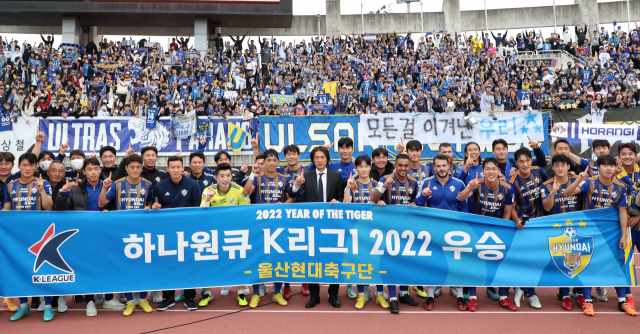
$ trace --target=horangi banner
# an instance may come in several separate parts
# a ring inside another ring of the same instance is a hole
[[[0,295],[9,297],[24,296],[65,295],[222,286],[274,282],[476,286],[578,287],[585,286],[636,286],[630,242],[627,249],[619,249],[620,233],[617,208],[554,215],[533,219],[520,231],[512,221],[428,208],[397,206],[380,207],[362,204],[317,204],[262,205],[110,212],[0,212],[0,265],[6,274],[0,282]],[[132,280],[130,275],[104,275],[104,270],[97,270],[96,263],[112,272],[144,274],[145,280]],[[29,221],[29,228],[15,222]]]

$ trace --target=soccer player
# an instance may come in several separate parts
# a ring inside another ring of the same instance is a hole
[[[400,154],[396,157],[395,168],[395,173],[382,177],[377,186],[371,193],[371,201],[375,203],[379,206],[392,205],[406,205],[414,203],[418,189],[417,180],[408,174],[410,166],[410,158],[405,154]],[[400,286],[400,298],[397,297],[395,286],[388,286],[390,300],[389,304],[391,313],[399,313],[398,302],[407,304],[411,306],[417,306],[420,304],[411,298],[408,292],[408,286]]]
[[[343,202],[347,203],[375,204],[371,200],[371,195],[373,191],[379,183],[369,177],[371,168],[371,159],[365,155],[361,155],[355,160],[357,174],[357,178],[351,177],[348,179]],[[358,292],[358,296],[355,308],[362,309],[369,298],[365,292],[366,285],[357,285]],[[384,297],[384,289],[383,285],[376,285],[376,303],[385,309],[389,309],[390,306]],[[392,313],[397,313],[400,311],[396,308]]]
[[[111,202],[115,205],[115,210],[131,210],[148,209],[153,201],[154,196],[152,183],[140,177],[143,166],[143,160],[141,156],[137,154],[133,154],[125,157],[125,168],[127,172],[127,177],[114,181],[111,180],[112,173],[103,181],[103,185],[98,202],[99,207],[104,207]],[[147,292],[140,292],[139,300],[134,300],[133,294],[129,292],[124,294],[127,300],[126,308],[123,313],[124,316],[130,316],[134,311],[137,303],[146,313],[151,313],[153,309],[146,300]],[[103,308],[115,301],[112,294],[106,294],[105,298],[107,302],[103,303]]]
[[[471,180],[466,189],[459,193],[458,200],[463,201],[471,197],[469,212],[480,215],[511,220],[511,213],[515,199],[515,195],[511,185],[499,178],[501,174],[498,159],[490,157],[483,161],[483,170],[484,178]],[[508,288],[499,288],[499,305],[506,308],[511,311],[517,311],[518,308],[508,299]],[[477,296],[475,287],[469,287],[469,295],[470,293],[468,309],[473,312],[477,310]]]
[[[557,154],[553,156],[551,164],[555,177],[544,182],[540,190],[544,209],[550,214],[558,214],[582,210],[581,195],[566,196],[565,189],[576,179],[569,176],[570,160],[566,155]],[[562,308],[568,311],[572,310],[569,288],[564,288],[560,288],[560,292],[557,298],[563,300]],[[586,314],[593,313],[593,306],[585,306],[584,299],[581,288],[579,293],[576,297],[577,302],[583,309]]]
[[[480,147],[477,143],[473,142],[468,142],[465,147],[465,158],[462,165],[458,166],[454,175],[453,174],[454,178],[458,179],[464,182],[464,184],[468,184],[469,181],[475,178],[476,173],[482,176],[482,159],[480,155]]]
[[[99,204],[99,198],[105,183],[101,179],[101,169],[99,160],[97,158],[89,157],[84,162],[82,173],[85,177],[74,186],[68,183],[63,186],[58,195],[54,204],[54,210],[59,211],[100,211],[103,209]],[[86,316],[97,316],[95,297],[92,293],[91,295],[84,295],[84,301],[86,304]],[[105,302],[103,302],[103,309],[125,309],[125,305],[113,298],[113,294],[106,294]]]
[[[412,140],[406,143],[406,153],[410,160],[410,165],[408,174],[418,181],[418,189],[421,189],[424,181],[426,179],[430,176],[430,170],[428,166],[420,164],[420,159],[422,155],[423,145],[417,140]],[[422,286],[414,286],[413,288],[421,298],[427,298],[427,294],[424,290]],[[399,154],[405,153],[405,149],[402,138],[400,138],[400,143],[396,145],[396,149]]]
[[[599,175],[598,167],[596,163],[597,159],[601,156],[610,154],[610,144],[608,140],[597,139],[592,141],[592,152],[596,159],[585,159],[578,156],[570,152],[566,155],[574,162],[580,165],[583,170],[586,171],[588,166],[588,170],[589,176],[595,176]]]
[[[285,155],[285,159],[287,163],[287,167],[277,167],[277,172],[289,176],[289,187],[292,188],[298,176],[304,174],[305,166],[299,164],[300,150],[298,146],[294,144],[292,144],[285,147],[283,151]],[[291,288],[289,283],[286,283],[282,293],[285,300],[289,300],[291,296]],[[308,284],[302,284],[302,292],[303,296],[309,296],[310,294],[308,287]],[[295,202],[302,202],[304,197],[304,192],[302,192],[296,197]]]
[[[543,213],[540,192],[540,186],[548,179],[542,168],[537,166],[532,166],[531,150],[523,147],[515,151],[514,155],[518,170],[516,174],[511,174],[508,182],[514,190],[516,197],[515,206],[512,212],[512,219],[516,222],[518,229],[523,227],[521,221],[523,217],[527,216],[533,218],[541,217]],[[534,308],[542,308],[534,288],[528,288],[530,305]],[[515,289],[514,301],[517,307],[520,308],[520,299],[524,297],[524,291],[520,287]]]
[[[6,185],[20,176],[12,174],[12,170],[14,166],[15,156],[10,152],[0,152],[0,202],[4,207],[4,194]],[[5,298],[2,305],[6,306],[9,311],[14,312],[18,310],[18,309],[13,298]],[[64,173],[64,167],[63,169],[63,175]]]
[[[118,169],[116,165],[116,149],[112,146],[105,146],[100,149],[99,154],[100,161],[102,162],[102,168],[101,177],[103,180],[109,177],[110,173],[116,173]]]
[[[155,186],[162,180],[169,178],[169,173],[158,169],[156,166],[158,148],[151,146],[146,146],[141,149],[140,155],[142,156],[144,163],[141,175],[142,178],[151,182]],[[120,179],[126,176],[126,171],[124,167],[124,158],[118,167],[118,171],[114,174],[112,179]],[[135,153],[130,143],[128,148],[125,153],[125,157]]]
[[[567,156],[570,152],[570,146],[569,142],[565,139],[557,139],[553,144],[553,156],[559,155],[563,155]],[[583,170],[579,163],[576,163],[569,159],[570,164],[569,167],[569,174],[575,178],[579,173],[583,171]],[[548,164],[544,169],[544,170],[547,175],[549,179],[553,178],[555,175],[552,164]]]
[[[445,155],[436,155],[433,160],[435,175],[425,180],[422,188],[415,200],[415,205],[435,208],[452,211],[468,212],[467,201],[458,199],[459,193],[465,189],[465,184],[460,180],[454,177],[450,176],[450,169],[449,158]],[[434,305],[435,287],[429,285],[428,290],[428,297],[422,306],[428,311],[433,310]],[[463,296],[463,288],[455,287],[458,307],[462,311],[467,310],[467,304]]]
[[[40,178],[35,179],[33,175],[37,166],[37,156],[32,153],[25,153],[20,156],[18,160],[18,167],[20,170],[20,177],[9,182],[4,189],[3,211],[32,211],[51,210],[53,207],[51,188],[49,182]],[[29,307],[28,298],[24,297],[20,297],[20,307],[15,314],[9,320],[16,321],[25,316],[29,316],[31,312]],[[44,298],[45,304],[43,320],[47,322],[53,320],[55,313],[51,307],[51,297],[49,296]],[[13,167],[13,159],[5,153],[4,159],[0,161],[5,163],[6,167],[6,160],[11,160],[11,167]],[[9,308],[14,299],[5,299]]]
[[[152,210],[159,210],[163,208],[199,207],[201,200],[199,187],[197,182],[190,178],[184,177],[184,167],[181,157],[173,156],[168,158],[167,167],[169,178],[163,179],[154,186],[153,192],[155,197],[155,201],[152,205]],[[158,311],[164,311],[171,307],[175,306],[175,290],[165,290],[163,293],[163,302],[155,309]],[[184,289],[184,305],[189,311],[193,311],[197,310],[197,306],[194,300],[196,293],[194,289]]]
[[[276,171],[279,163],[278,153],[273,149],[268,149],[263,154],[265,165],[265,172],[259,174],[260,166],[255,163],[252,167],[252,172],[249,177],[249,179],[244,186],[243,192],[246,197],[255,191],[256,204],[269,204],[292,203],[296,199],[290,199],[288,193],[290,188],[289,177]],[[281,291],[282,283],[275,283],[272,299],[282,306],[286,306],[287,302],[284,298]],[[253,294],[250,307],[255,309],[259,301],[259,284],[253,286]],[[243,302],[238,300],[246,306],[246,298]]]
[[[619,249],[625,249],[629,241],[628,228],[633,226],[628,225],[627,204],[627,190],[626,185],[615,180],[616,159],[609,155],[603,155],[598,158],[597,163],[599,172],[598,176],[589,177],[588,169],[579,174],[578,178],[564,190],[565,196],[570,196],[583,193],[583,208],[589,210],[612,207],[619,207],[620,227],[622,236],[619,245]],[[626,291],[626,287],[616,287],[616,292],[618,296],[618,309],[621,311],[633,316],[638,315],[633,306],[627,303]],[[583,293],[586,304],[591,300],[591,288],[583,288]],[[589,307],[591,315],[593,315],[592,305]],[[585,307],[585,312],[587,315],[587,310]]]
[[[372,166],[369,177],[374,180],[378,180],[384,176],[392,173],[394,168],[394,164],[388,161],[388,157],[389,153],[387,149],[383,147],[378,147],[373,150],[371,155],[372,159]]]
[[[217,165],[216,172],[217,184],[213,184],[205,188],[202,194],[202,200],[200,206],[203,207],[217,206],[240,205],[250,204],[249,197],[244,195],[242,187],[232,182],[233,176],[231,166],[227,163],[222,163]],[[206,307],[213,299],[209,288],[207,287],[198,306]],[[244,286],[238,286],[238,301],[240,306],[245,306],[247,305],[244,293]],[[259,302],[259,295],[257,297]]]
[[[328,169],[339,172],[341,174],[343,182],[343,188],[351,174],[355,171],[355,164],[353,161],[352,155],[354,151],[354,140],[348,137],[343,137],[338,140],[338,151],[341,157],[340,161],[336,161],[330,162],[327,166]],[[310,170],[316,167],[312,163],[306,168]],[[326,148],[330,150],[334,143],[332,143]]]

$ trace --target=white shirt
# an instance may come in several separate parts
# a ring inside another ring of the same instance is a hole
[[[603,124],[603,122],[604,114],[605,114],[607,110],[603,108],[604,109],[599,109],[595,106],[593,106],[591,110],[592,122],[592,124]]]
[[[317,179],[316,182],[317,186],[319,184],[320,178],[322,178],[323,188],[323,192],[324,198],[322,199],[317,199],[321,202],[327,202],[327,170],[326,167],[324,171],[320,171],[316,170]]]

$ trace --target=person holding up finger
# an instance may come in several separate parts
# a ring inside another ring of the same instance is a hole
[[[523,146],[514,153],[517,166],[517,173],[511,174],[508,183],[512,185],[516,194],[516,201],[511,217],[516,223],[518,228],[524,228],[521,221],[524,216],[531,218],[542,217],[543,209],[540,190],[540,186],[548,179],[546,174],[542,168],[537,166],[532,165],[531,151]],[[530,305],[534,308],[542,308],[534,288],[528,288],[529,298]],[[516,287],[514,299],[516,306],[520,308],[520,299],[523,299],[525,290]]]
[[[579,174],[577,179],[564,190],[564,196],[572,196],[578,194],[583,194],[583,209],[590,210],[603,208],[616,207],[619,209],[620,226],[622,236],[618,245],[621,250],[627,249],[627,244],[631,242],[630,230],[634,226],[629,222],[627,211],[628,206],[627,199],[627,186],[623,183],[619,182],[615,177],[615,172],[617,165],[615,158],[609,155],[603,155],[598,158],[597,163],[599,174],[598,176],[589,177],[589,167],[583,172]],[[627,287],[615,287],[618,298],[618,310],[634,317],[638,313],[633,303],[633,296],[627,292]],[[587,305],[586,301],[591,299],[591,288],[582,288],[582,292],[585,300],[584,312],[588,315],[593,315],[593,305]]]
[[[347,182],[344,197],[344,203],[352,203],[375,204],[371,199],[371,195],[374,189],[378,186],[378,182],[369,177],[371,166],[371,159],[366,155],[362,155],[356,158],[356,169],[357,173],[355,176],[351,175]],[[370,289],[367,294],[364,289],[368,289],[368,285],[357,285],[358,295],[355,309],[363,309],[371,294]],[[376,285],[376,303],[385,309],[389,309],[390,305],[385,298],[383,285]],[[394,308],[390,309],[391,313],[398,313],[397,300]]]
[[[467,202],[466,198],[462,199],[458,196],[466,187],[462,181],[450,175],[450,160],[448,156],[439,153],[433,160],[435,175],[425,180],[422,188],[415,200],[415,205],[453,211],[464,212],[468,212]],[[464,296],[462,287],[451,287],[450,291],[457,299],[457,303],[459,311],[466,311],[468,308],[466,300],[462,297]],[[435,287],[429,286],[427,290],[428,297],[422,306],[428,311],[433,310],[435,302]]]
[[[127,173],[126,177],[113,181],[111,172],[108,178],[103,180],[103,184],[98,203],[99,207],[104,207],[110,202],[114,202],[115,210],[133,210],[146,209],[150,208],[154,197],[152,183],[140,177],[143,166],[143,160],[141,156],[137,154],[133,154],[125,158],[125,166]],[[124,293],[127,300],[126,308],[123,313],[126,316],[130,316],[138,304],[145,312],[149,313],[153,310],[146,299],[147,292],[140,292],[139,298],[134,298],[132,293]],[[103,308],[109,308],[117,303],[121,305],[117,300],[113,299],[113,294],[106,294]]]
[[[416,179],[409,175],[410,163],[410,159],[408,155],[404,154],[400,154],[396,156],[395,169],[395,173],[384,176],[379,180],[378,185],[371,193],[371,201],[375,203],[379,206],[394,205],[406,205],[413,204],[417,193],[419,191]],[[398,302],[412,306],[419,306],[418,302],[411,298],[408,291],[408,286],[400,286],[400,296],[397,298],[395,285],[388,286],[390,311],[395,314],[399,312]]]
[[[544,208],[547,213],[551,215],[582,210],[582,194],[578,194],[571,196],[566,196],[565,189],[577,178],[569,176],[569,168],[571,161],[566,155],[558,154],[553,156],[551,164],[555,176],[542,184],[541,189],[541,195]],[[572,310],[572,303],[569,288],[563,286],[560,290],[556,298],[563,301],[562,308],[568,311]],[[585,299],[581,289],[577,289],[576,300],[580,307],[584,307]],[[594,311],[591,306],[589,310],[585,309],[586,313]]]

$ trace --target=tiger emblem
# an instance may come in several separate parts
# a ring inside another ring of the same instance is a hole
[[[563,263],[566,268],[572,271],[580,267],[581,263],[581,253],[565,253]]]

